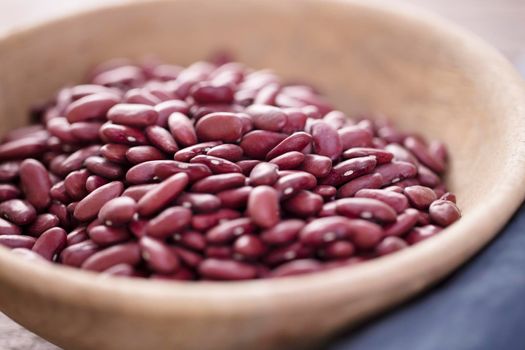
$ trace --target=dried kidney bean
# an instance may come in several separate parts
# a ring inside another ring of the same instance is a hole
[[[42,123],[10,132],[0,144],[0,217],[0,239],[0,243],[35,261],[56,260],[60,263],[113,275],[185,280],[228,280],[288,276],[350,265],[394,252],[438,233],[461,216],[453,195],[448,193],[441,177],[447,163],[447,151],[441,142],[427,142],[418,136],[397,131],[388,121],[357,117],[355,121],[333,108],[311,87],[304,85],[283,85],[275,74],[268,71],[252,71],[240,64],[199,62],[187,68],[149,62],[138,65],[120,60],[97,67],[89,83],[62,89],[50,103],[41,109]]]

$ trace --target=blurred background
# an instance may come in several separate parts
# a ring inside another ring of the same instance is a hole
[[[441,15],[479,35],[498,49],[525,75],[525,0],[389,0],[384,0],[384,5],[394,7],[400,4],[410,4],[424,8]],[[0,37],[9,32],[21,29],[50,19],[93,8],[132,1],[132,0],[0,0]],[[0,350],[56,350],[57,348],[19,326],[0,313]]]

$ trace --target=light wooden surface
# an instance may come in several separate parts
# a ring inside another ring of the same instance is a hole
[[[522,24],[525,19],[525,2],[518,0],[468,0],[462,1],[413,0],[405,2],[417,3],[421,6],[429,8],[473,30],[496,46],[519,66],[523,65],[525,44],[525,34]],[[5,32],[15,28],[41,21],[49,17],[70,13],[79,9],[92,7],[111,1],[87,0],[48,0],[44,2],[36,0],[5,0],[0,3],[0,32]],[[23,349],[46,350],[56,349],[57,348],[28,332],[3,316],[0,316],[0,349]],[[113,0],[110,2],[121,2],[121,0]]]

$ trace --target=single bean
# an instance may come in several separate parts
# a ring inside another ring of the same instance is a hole
[[[326,217],[333,216],[337,215],[337,202],[335,201],[331,201],[333,202],[328,202],[324,204],[321,210],[318,214],[319,217]]]
[[[173,273],[179,268],[180,264],[178,257],[167,245],[155,239],[145,236],[140,239],[139,242],[143,259],[145,260],[149,268],[154,271],[160,273]]]
[[[215,226],[224,220],[230,220],[238,218],[242,215],[239,212],[234,210],[224,208],[226,209],[219,209],[216,213],[197,214],[193,216],[191,222],[191,226],[196,230],[201,231],[205,231]]]
[[[295,242],[288,245],[276,248],[269,252],[264,258],[263,262],[268,265],[273,266],[297,259],[309,258],[313,257],[314,249],[313,247],[304,244],[300,242]]]
[[[355,195],[355,197],[362,198],[370,198],[379,200],[383,202],[391,207],[398,213],[400,213],[407,209],[409,205],[407,197],[400,193],[383,189],[360,189]]]
[[[209,258],[202,261],[198,268],[199,273],[206,278],[217,280],[237,280],[250,279],[256,277],[257,271],[255,267],[251,265],[231,260],[222,260]]]
[[[235,113],[219,112],[211,113],[203,117],[196,123],[195,130],[200,141],[211,141],[234,142],[242,137],[243,124],[240,118]]]
[[[100,176],[96,175],[90,175],[86,180],[85,185],[86,191],[91,192],[100,187],[110,182],[106,179]]]
[[[164,160],[157,160],[155,161],[149,161],[138,164],[130,168],[126,173],[126,182],[133,184],[144,184],[152,181],[158,178],[155,172],[157,167],[162,164],[170,164],[174,161]],[[175,173],[175,171],[168,173],[164,174],[166,178]]]
[[[323,118],[324,121],[335,129],[338,130],[345,126],[348,123],[349,119],[344,113],[340,111],[335,110],[326,114]]]
[[[103,225],[95,226],[88,230],[88,234],[91,240],[95,243],[100,246],[109,246],[126,241],[130,238],[130,235],[126,228],[122,227],[111,227]]]
[[[213,147],[206,152],[207,155],[216,157],[224,159],[232,162],[236,162],[242,160],[243,152],[242,148],[237,145],[233,144],[224,144]]]
[[[250,234],[255,232],[256,228],[254,224],[250,218],[237,218],[220,223],[206,232],[206,238],[209,243],[214,244],[221,244],[226,243],[232,240],[236,237],[245,234]]]
[[[439,199],[443,200],[447,200],[452,202],[455,203],[456,203],[456,196],[453,194],[449,192],[447,192],[443,194]]]
[[[133,266],[137,265],[141,259],[140,249],[138,243],[125,243],[106,248],[103,250],[97,252],[87,258],[81,265],[82,269],[101,272],[115,265],[124,263]]]
[[[404,146],[409,150],[424,164],[437,173],[442,173],[445,168],[445,163],[441,158],[432,156],[425,144],[424,144],[418,139],[414,137],[407,137],[404,141]]]
[[[71,172],[77,170],[81,169],[86,159],[91,156],[98,155],[101,147],[98,144],[93,146],[89,146],[81,149],[73,153],[60,163],[59,167],[55,172],[56,174],[64,177]]]
[[[175,153],[174,157],[175,161],[188,162],[194,157],[201,154],[205,154],[209,151],[214,147],[223,143],[219,141],[212,141],[210,142],[205,142],[190,146],[183,149]]]
[[[177,144],[170,132],[162,127],[154,125],[156,126],[150,126],[145,129],[145,133],[147,138],[152,145],[159,149],[163,152],[168,154],[172,154],[178,151],[179,149]]]
[[[0,184],[0,202],[6,201],[7,200],[14,199],[19,197],[21,193],[19,189],[15,186],[10,184]]]
[[[438,198],[432,189],[427,187],[417,185],[415,186],[411,186],[404,188],[404,193],[414,207],[418,209],[427,209],[433,201],[434,201]]]
[[[186,231],[181,233],[177,233],[172,236],[175,242],[179,243],[187,248],[192,249],[198,251],[202,251],[207,247],[206,239],[204,235],[198,232],[194,231]]]
[[[343,215],[350,218],[357,218],[370,219],[382,222],[395,222],[397,215],[395,210],[387,204],[379,200],[370,198],[344,198],[336,201],[337,205],[336,210],[339,215]]]
[[[233,247],[235,253],[245,258],[252,259],[256,259],[262,256],[266,252],[267,248],[260,238],[254,235],[243,235],[235,240]]]
[[[245,111],[250,115],[253,121],[255,128],[262,130],[272,131],[276,132],[281,130],[286,124],[287,120],[287,116],[280,108],[268,105],[261,105],[253,104],[248,107]]]
[[[172,113],[177,112],[187,115],[189,111],[189,106],[185,101],[181,100],[174,100],[170,100],[164,101],[154,106],[155,111],[158,113],[157,124],[165,129],[168,125],[168,118]]]
[[[337,159],[343,151],[343,145],[337,131],[328,124],[323,121],[319,121],[312,125],[311,130],[313,141],[313,145],[315,152],[320,155],[326,156],[333,160]]]
[[[142,131],[142,130],[137,128],[118,124],[114,124],[110,122],[106,122],[108,123],[103,124],[99,132],[102,140],[107,143],[112,143],[128,145],[130,146],[143,145],[147,143],[146,137]]]
[[[299,131],[303,131],[305,127],[307,118],[306,114],[301,111],[301,109],[295,108],[284,108],[283,111],[287,116],[287,121],[283,128],[282,127],[282,132],[289,134]]]
[[[127,187],[122,194],[122,196],[126,196],[131,198],[135,201],[138,202],[144,195],[158,185],[156,184],[145,184],[143,185],[136,185]]]
[[[347,150],[356,147],[372,147],[373,135],[370,131],[356,125],[347,126],[337,130],[339,136],[342,144],[342,149]]]
[[[248,133],[243,137],[240,143],[240,147],[243,149],[244,155],[251,158],[260,159],[265,159],[266,156],[270,151],[287,137],[286,134],[279,133],[262,130],[256,130]]]
[[[162,239],[167,237],[170,235],[180,231],[187,227],[190,223],[193,215],[189,209],[182,207],[171,207],[164,210],[155,217],[149,221],[146,227],[146,231],[148,235],[154,238]]]
[[[81,226],[71,231],[67,236],[67,244],[66,244],[68,247],[85,241],[89,239],[86,228]]]
[[[402,213],[398,216],[396,221],[384,227],[386,237],[387,236],[401,236],[410,230],[418,223],[419,217],[419,211],[412,208],[408,208]]]
[[[249,159],[251,160],[242,160],[237,162],[236,164],[240,167],[242,172],[245,176],[249,176],[251,174],[250,173],[257,164],[261,163],[261,161],[259,160]]]
[[[214,174],[235,173],[241,173],[241,168],[234,163],[224,159],[208,155],[198,155],[191,159],[190,163],[200,163],[206,165]]]
[[[431,237],[437,234],[442,231],[442,228],[437,226],[431,225],[425,225],[425,226],[413,228],[406,236],[406,242],[411,245],[415,244]]]
[[[276,164],[266,163],[259,163],[254,167],[250,173],[249,179],[249,183],[254,186],[267,185],[271,186],[277,181],[279,177],[278,172],[278,167]]]
[[[315,177],[309,173],[303,172],[299,172],[290,174],[280,177],[274,186],[278,192],[280,196],[284,199],[292,197],[293,195],[301,190],[308,190],[312,189],[317,185],[317,181]]]
[[[116,93],[100,92],[102,93],[93,94],[85,96],[71,103],[66,110],[66,118],[71,123],[104,117],[110,108],[120,102],[120,98]]]
[[[63,227],[67,227],[70,225],[71,221],[71,215],[69,214],[65,205],[61,203],[57,202],[52,202],[48,209],[48,212],[58,217],[59,219],[59,225]]]
[[[125,155],[127,160],[132,164],[137,164],[142,163],[148,161],[165,159],[165,155],[156,148],[152,146],[136,146],[128,149]]]
[[[279,93],[281,89],[281,85],[277,83],[271,83],[261,88],[257,93],[253,102],[254,104],[259,105],[274,105],[276,97]]]
[[[79,141],[94,143],[100,141],[99,133],[100,129],[103,124],[100,122],[77,122],[70,125],[70,132],[73,137],[76,138],[76,141],[81,140]]]
[[[412,153],[402,146],[396,143],[392,143],[394,144],[388,144],[385,148],[385,150],[393,154],[393,160],[398,161],[400,161],[410,163],[416,166],[420,165],[417,159]]]
[[[375,148],[356,147],[345,150],[343,153],[343,157],[347,159],[362,157],[371,156],[375,156],[378,165],[388,163],[392,161],[393,157],[392,153],[385,150]]]
[[[195,130],[193,124],[189,118],[183,114],[178,112],[174,112],[169,116],[168,121],[168,125],[171,133],[177,143],[182,145],[185,147],[197,144],[197,135]]]
[[[85,169],[74,171],[64,178],[64,187],[68,197],[74,200],[79,200],[86,196],[88,192],[85,185],[89,175],[89,171]]]
[[[303,162],[305,158],[305,156],[302,152],[292,151],[283,154],[272,159],[270,163],[278,166],[280,170],[294,169],[298,168]]]
[[[342,216],[332,216],[330,217],[326,217],[315,219],[302,228],[299,234],[300,241],[305,244],[313,246],[319,246],[337,240],[349,238],[351,232],[352,232],[349,224],[350,220]]]
[[[6,182],[14,180],[18,177],[19,172],[20,162],[18,161],[5,161],[7,162],[2,162],[0,165],[0,181]]]
[[[197,268],[200,263],[202,262],[203,258],[201,255],[190,250],[179,247],[173,247],[172,249],[184,264],[192,268]]]
[[[19,235],[0,235],[0,245],[4,246],[10,249],[20,248],[31,249],[34,245],[36,240],[34,237]]]
[[[300,217],[311,217],[316,215],[322,208],[324,203],[323,199],[320,195],[307,191],[300,191],[289,199],[285,201],[283,206],[286,211]]]
[[[149,216],[158,212],[167,205],[178,197],[182,192],[188,183],[189,179],[188,175],[184,173],[178,173],[168,178],[145,194],[138,202],[138,211],[141,216]]]
[[[339,163],[333,167],[330,172],[326,177],[322,179],[321,184],[336,186],[339,186],[348,182],[354,179],[367,174],[373,171],[376,166],[377,162],[375,156],[369,156],[363,157],[350,159]]]
[[[248,199],[250,194],[254,187],[249,186],[245,186],[241,187],[227,190],[217,193],[217,197],[219,198],[222,207],[233,209],[239,209],[247,207]]]
[[[109,161],[120,164],[127,164],[126,154],[130,147],[126,145],[118,144],[113,144],[109,143],[111,144],[106,144],[100,147],[100,154]]]
[[[300,169],[312,174],[313,175],[318,178],[322,178],[328,176],[332,168],[332,162],[330,158],[321,155],[311,154],[306,154],[304,160]]]
[[[211,170],[207,166],[203,164],[195,163],[190,164],[176,161],[167,161],[156,164],[154,168],[154,172],[157,177],[161,179],[165,179],[175,174],[180,173],[184,173],[188,175],[190,182],[196,182],[203,179],[208,177],[212,174]],[[224,175],[230,175],[229,173]]]
[[[435,187],[441,184],[441,180],[440,177],[431,170],[423,165],[419,165],[418,168],[418,178],[417,178],[421,185],[428,187]]]
[[[45,152],[47,148],[46,141],[41,139],[37,138],[26,137],[26,138],[19,139],[5,143],[0,146],[0,161],[4,161],[14,159],[24,159],[33,157],[37,157]]]
[[[95,218],[98,214],[99,211],[105,203],[114,198],[118,197],[123,192],[124,186],[122,182],[114,181],[100,187],[90,193],[79,202],[74,211],[73,216],[80,221],[86,221]]]
[[[314,193],[319,195],[325,199],[329,199],[335,196],[337,192],[337,191],[336,187],[328,185],[318,185],[311,191]]]
[[[287,220],[283,220],[278,223],[273,227],[262,232],[260,236],[263,241],[268,244],[276,245],[280,245],[290,243],[294,241],[298,235],[301,230],[306,224],[304,221],[297,219],[289,219]]]
[[[228,189],[240,187],[244,185],[246,181],[246,177],[244,175],[237,173],[230,173],[226,174],[213,175],[209,176],[196,182],[191,188],[192,192],[209,193],[217,193]]]
[[[36,211],[34,207],[27,201],[18,199],[11,199],[0,204],[0,216],[8,220],[14,224],[19,225],[24,225],[31,224],[36,218]]]
[[[378,166],[375,170],[375,172],[381,174],[383,178],[383,186],[395,184],[402,180],[414,177],[417,173],[417,169],[413,164],[406,162],[397,161]]]
[[[327,259],[346,259],[350,257],[354,254],[356,250],[354,245],[350,242],[346,241],[335,241],[326,245],[322,251],[322,255]]]
[[[114,123],[134,127],[145,127],[156,124],[158,113],[151,105],[121,103],[112,107],[107,113],[107,118]]]
[[[136,201],[130,197],[122,196],[113,199],[104,204],[101,208],[98,214],[98,218],[107,226],[119,226],[127,224],[133,218],[137,211],[138,207]]]
[[[40,255],[47,260],[52,261],[55,255],[59,254],[66,247],[67,239],[67,235],[63,228],[55,227],[44,231],[36,241],[32,249],[36,253]]]
[[[439,225],[444,227],[448,226],[459,219],[461,216],[461,212],[453,201],[440,199],[435,201],[430,205],[429,212],[430,217],[432,221]]]
[[[128,224],[128,228],[133,235],[137,238],[140,238],[146,235],[146,230],[149,220],[141,220],[137,218],[133,218],[131,222]]]
[[[387,255],[405,248],[409,246],[408,245],[405,241],[398,237],[392,236],[390,237],[386,237],[376,246],[375,251],[377,255],[382,256]]]
[[[51,200],[49,193],[52,183],[46,168],[38,161],[34,159],[25,159],[20,166],[20,178],[22,187],[27,201],[33,205],[37,210],[41,210],[48,206]]]
[[[129,104],[142,104],[154,106],[162,101],[158,97],[154,95],[150,92],[145,89],[139,88],[135,88],[127,91],[124,96],[123,101]]]
[[[323,270],[322,269],[322,265],[319,261],[312,259],[299,259],[281,265],[272,271],[270,276],[274,278],[279,278],[298,275],[306,274]]]
[[[194,212],[204,213],[208,212],[212,212],[218,210],[221,206],[221,201],[219,197],[211,194],[201,193],[183,193],[176,199],[176,204],[192,210]]]
[[[277,224],[280,218],[279,207],[279,193],[273,188],[269,186],[258,186],[253,189],[248,198],[247,212],[252,221],[257,225],[264,228],[269,228]]]
[[[59,224],[59,220],[57,216],[49,213],[45,213],[37,216],[33,223],[28,227],[26,231],[29,235],[37,237],[41,235],[45,231],[58,225]]]
[[[49,134],[56,137],[63,143],[68,143],[72,144],[79,140],[73,135],[72,130],[71,124],[69,123],[65,117],[58,117],[52,119],[48,121],[46,127]]]

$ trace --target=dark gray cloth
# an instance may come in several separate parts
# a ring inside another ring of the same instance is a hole
[[[416,299],[378,318],[342,337],[328,348],[332,350],[498,350],[525,350],[525,206],[524,204],[497,238],[471,261],[435,288]]]

